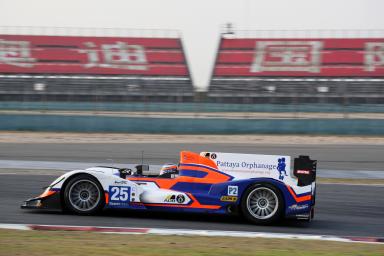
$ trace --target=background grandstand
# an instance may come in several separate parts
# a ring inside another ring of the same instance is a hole
[[[5,101],[128,101],[190,101],[193,96],[193,87],[181,39],[179,33],[174,31],[106,29],[49,28],[3,27],[0,31],[0,100]]]
[[[364,103],[384,103],[384,31],[238,31],[234,32],[229,28],[221,36],[208,94],[210,102],[251,103],[341,103],[345,104]]]
[[[384,33],[372,31],[361,33],[359,38],[351,33],[323,33],[279,31],[275,32],[237,32],[227,31],[221,35],[219,47],[208,92],[197,91],[193,84],[180,35],[173,31],[66,29],[4,28],[0,36],[0,130],[35,131],[129,132],[134,133],[247,134],[329,134],[384,135],[384,86]]]
[[[55,102],[60,101],[81,102],[85,101],[102,102],[185,102],[200,101],[213,103],[284,104],[321,103],[341,104],[384,103],[384,31],[233,31],[229,27],[221,36],[208,93],[195,92],[181,38],[177,31],[104,29],[54,28],[4,27],[0,29],[0,101],[44,101]]]

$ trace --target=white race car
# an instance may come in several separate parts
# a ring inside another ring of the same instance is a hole
[[[25,201],[21,208],[45,209],[52,208],[63,209],[79,214],[92,214],[105,208],[123,208],[127,209],[173,211],[229,214],[240,213],[250,221],[254,223],[267,224],[284,217],[309,220],[313,218],[314,214],[316,183],[316,161],[306,156],[296,157],[291,170],[291,156],[224,153],[218,152],[201,152],[200,154],[184,151],[180,155],[180,162],[177,166],[168,165],[163,173],[156,175],[146,174],[148,170],[148,165],[138,165],[135,170],[107,167],[94,167],[83,170],[77,170],[69,172],[56,179],[40,196]]]

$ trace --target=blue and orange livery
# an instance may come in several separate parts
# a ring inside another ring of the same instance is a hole
[[[95,167],[84,170],[76,170],[63,175],[53,182],[41,196],[28,200],[23,204],[23,208],[48,208],[54,198],[59,201],[55,205],[62,209],[69,209],[76,213],[84,213],[88,214],[106,208],[118,208],[148,210],[230,214],[237,213],[241,214],[254,223],[269,223],[279,218],[296,218],[309,220],[313,217],[315,200],[316,161],[312,160],[305,156],[294,159],[294,166],[291,172],[290,156],[254,155],[212,152],[193,153],[183,150],[180,154],[180,161],[178,165],[178,174],[173,177],[166,177],[145,173],[145,166],[137,166],[137,170],[122,169],[111,167]],[[100,194],[92,199],[98,202],[90,211],[85,207],[81,207],[82,200],[91,205],[92,200],[86,201],[90,193],[100,190]],[[89,193],[85,190],[77,196],[74,191],[81,190],[81,186],[76,187],[76,183],[91,188]],[[76,199],[81,200],[78,206]]]

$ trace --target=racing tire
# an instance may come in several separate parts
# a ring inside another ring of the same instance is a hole
[[[247,220],[255,224],[259,224],[266,225],[271,224],[275,222],[281,218],[283,212],[284,204],[282,196],[280,191],[275,187],[269,184],[254,184],[247,189],[244,194],[242,198],[240,207],[243,215]]]
[[[97,179],[90,175],[84,174],[76,176],[69,180],[65,187],[63,196],[64,206],[65,209],[71,212],[82,215],[89,215],[94,214],[100,211],[104,208],[105,204],[105,200],[104,191]]]

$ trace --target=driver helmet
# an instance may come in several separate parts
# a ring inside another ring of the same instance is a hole
[[[173,164],[164,164],[161,169],[160,171],[160,175],[167,174],[178,174],[178,169],[177,165]]]

